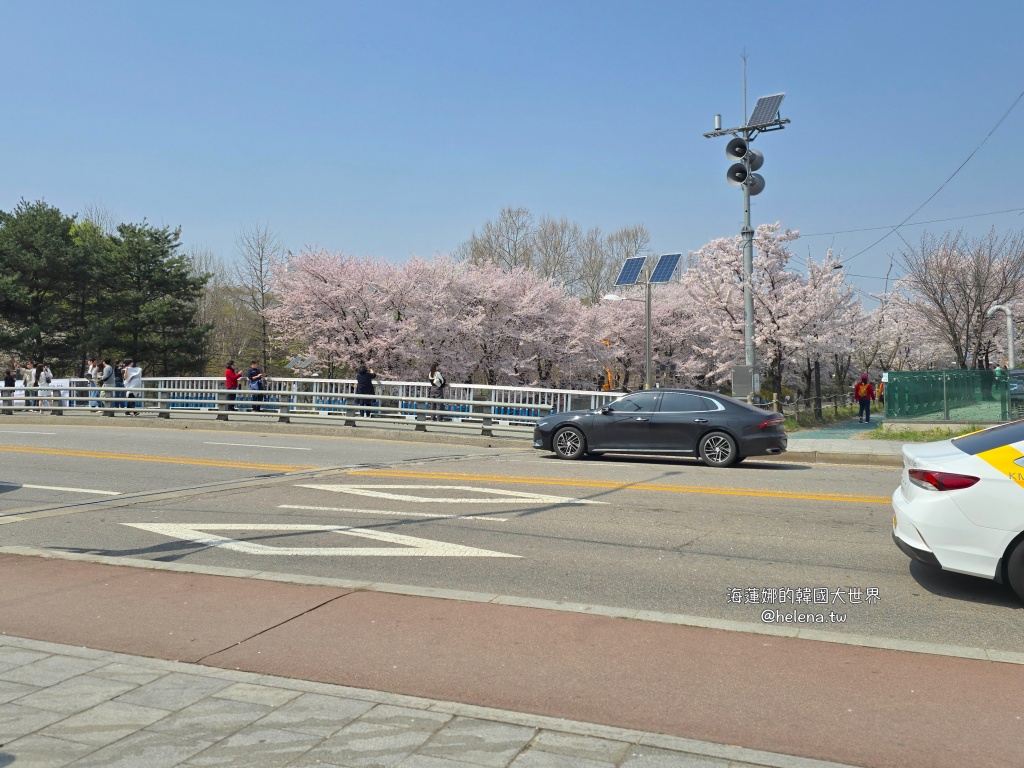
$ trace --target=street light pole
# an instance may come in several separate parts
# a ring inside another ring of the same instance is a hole
[[[752,373],[756,370],[754,334],[754,310],[752,290],[753,274],[753,238],[754,232],[751,225],[751,197],[749,185],[743,185],[744,220],[742,232],[743,242],[744,302],[744,333],[745,365],[749,367]],[[749,132],[744,130],[744,139],[749,143]],[[744,157],[744,164],[749,167],[749,163]]]
[[[1012,311],[1007,305],[993,305],[986,313],[987,318],[993,316],[995,312],[1002,311],[1006,317],[1007,334],[1008,368],[1013,371],[1016,368],[1014,334],[1014,323]]]
[[[653,388],[652,353],[652,292],[651,283],[648,279],[645,284],[645,319],[646,349],[645,388],[649,390]]]

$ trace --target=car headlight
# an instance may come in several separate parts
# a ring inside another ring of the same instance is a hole
[[[550,422],[544,421],[539,421],[536,426],[539,427],[546,427],[549,423]]]

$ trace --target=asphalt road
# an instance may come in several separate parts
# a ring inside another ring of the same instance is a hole
[[[136,426],[2,426],[0,442],[0,543],[76,552],[402,584],[646,610],[757,623],[766,609],[842,615],[846,621],[813,626],[826,632],[1019,651],[1024,612],[1009,590],[996,584],[913,565],[891,544],[889,495],[899,482],[897,469],[749,462],[729,470],[708,469],[688,459],[607,457],[566,463],[528,448],[491,448],[408,439],[380,440],[147,428]],[[804,589],[811,602],[793,604]]]

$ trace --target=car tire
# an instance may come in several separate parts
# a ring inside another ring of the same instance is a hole
[[[558,458],[572,460],[582,458],[586,452],[586,443],[584,435],[577,429],[572,427],[566,427],[557,431],[552,438],[552,448]]]
[[[698,453],[701,460],[707,465],[713,467],[726,467],[734,465],[738,460],[738,451],[735,439],[723,432],[711,432],[702,437],[699,443]]]
[[[1006,575],[1008,583],[1021,601],[1024,601],[1024,541],[1020,541],[1010,554],[1006,562]]]

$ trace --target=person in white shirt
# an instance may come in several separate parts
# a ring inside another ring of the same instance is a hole
[[[134,404],[135,401],[142,398],[142,369],[136,365],[133,360],[128,360],[125,365],[124,372],[124,384],[127,399],[126,406],[126,414],[134,416],[138,415],[138,406]]]
[[[40,408],[50,408],[49,398],[51,394],[49,386],[52,381],[52,375],[48,367],[40,362],[32,371],[30,377],[30,386],[35,389],[41,398],[34,403]]]
[[[96,383],[96,378],[100,371],[97,361],[93,358],[89,358],[85,376],[89,384],[89,408],[99,409],[101,406],[99,399],[100,392]]]

